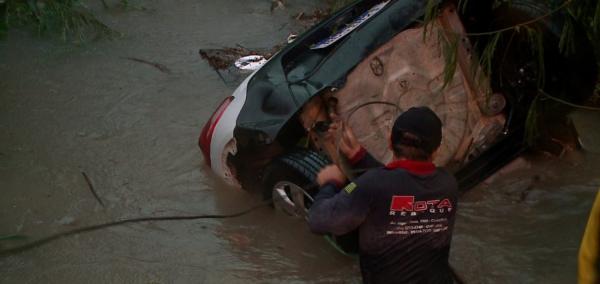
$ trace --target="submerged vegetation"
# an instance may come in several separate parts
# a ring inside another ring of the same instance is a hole
[[[33,28],[39,34],[54,34],[58,35],[65,41],[70,40],[78,42],[84,41],[101,36],[107,36],[117,33],[95,17],[82,2],[78,0],[0,0],[0,33],[5,34],[8,29],[14,27],[21,27],[25,26]],[[119,0],[119,4],[123,6],[128,6],[128,0]],[[102,4],[105,8],[109,7],[105,0],[101,0]]]

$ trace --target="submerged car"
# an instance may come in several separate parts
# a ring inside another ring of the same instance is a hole
[[[537,91],[536,56],[524,43],[528,40],[520,35],[496,39],[492,36],[473,35],[480,29],[495,30],[544,15],[548,10],[534,1],[514,1],[504,9],[492,9],[493,1],[480,1],[474,11],[466,11],[460,15],[451,3],[442,7],[432,21],[424,21],[428,1],[410,0],[368,1],[357,2],[335,13],[294,40],[243,81],[230,97],[225,98],[202,129],[199,144],[207,164],[220,177],[227,182],[245,189],[259,188],[267,198],[272,196],[278,207],[291,214],[304,216],[317,189],[314,185],[315,175],[328,163],[344,163],[335,142],[323,138],[333,118],[342,119],[355,133],[362,145],[380,161],[385,162],[391,159],[387,135],[394,119],[400,112],[413,106],[426,105],[433,109],[443,121],[443,139],[441,148],[434,162],[451,170],[455,175],[462,191],[475,186],[520,154],[524,147],[524,132],[526,116]],[[560,39],[560,21],[543,21],[535,26],[544,34],[547,84],[546,88],[565,93],[588,85],[596,71],[586,58],[591,51],[569,59],[552,46]],[[501,53],[490,65],[493,72],[483,72],[481,63],[483,42],[495,40]],[[357,249],[353,237],[335,239],[344,251]],[[591,76],[572,76],[575,67],[590,69]],[[571,80],[567,82],[554,80],[561,77]]]

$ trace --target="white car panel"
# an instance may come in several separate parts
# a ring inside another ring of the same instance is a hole
[[[247,85],[249,81],[254,75],[254,73],[248,76],[232,94],[234,98],[224,112],[214,129],[211,139],[210,150],[211,168],[217,175],[225,180],[229,184],[239,186],[239,184],[233,175],[226,163],[227,154],[231,152],[233,155],[237,151],[235,144],[233,133],[235,128],[237,119],[241,110],[243,107],[246,100],[247,90]]]

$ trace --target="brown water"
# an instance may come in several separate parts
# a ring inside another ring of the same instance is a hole
[[[451,261],[470,283],[576,283],[578,248],[593,200],[600,187],[600,156],[591,154],[572,153],[563,159],[548,157],[530,157],[531,166],[498,179],[488,187],[480,186],[464,196],[460,202],[451,255]],[[535,177],[539,177],[540,182],[531,182]]]
[[[198,49],[240,45],[251,47],[269,47],[284,40],[290,32],[299,29],[290,18],[295,12],[312,10],[319,1],[287,1],[288,8],[270,13],[270,0],[232,1],[148,1],[128,1],[144,9],[104,11],[95,1],[91,7],[109,25],[125,35],[113,40],[103,40],[78,46],[35,37],[27,32],[13,31],[0,47],[0,235],[19,233],[35,238],[81,226],[130,217],[154,215],[226,213],[238,211],[259,202],[256,196],[223,186],[204,166],[196,140],[201,127],[219,102],[232,91],[198,55]],[[265,208],[237,219],[148,223],[122,226],[64,239],[25,253],[0,259],[0,283],[96,283],[117,282],[150,283],[232,283],[331,282],[359,283],[357,261],[339,254],[321,238],[311,234],[303,222]],[[531,168],[470,192],[462,200],[453,246],[452,263],[469,283],[540,283],[574,283],[577,247],[593,195],[600,182],[597,156],[587,155],[580,159],[568,160],[538,159]],[[172,71],[166,74],[149,65],[131,61],[126,57],[134,57],[162,64]],[[86,172],[106,207],[102,207],[91,194],[81,172]],[[540,175],[541,181],[523,193],[532,175]]]

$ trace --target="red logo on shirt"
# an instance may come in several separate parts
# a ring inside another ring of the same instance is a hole
[[[448,198],[441,200],[437,200],[415,201],[415,196],[393,196],[390,207],[390,211],[401,212],[417,212],[424,211],[428,210],[433,213],[439,212],[441,213],[445,211],[451,211],[453,206],[451,202]]]

